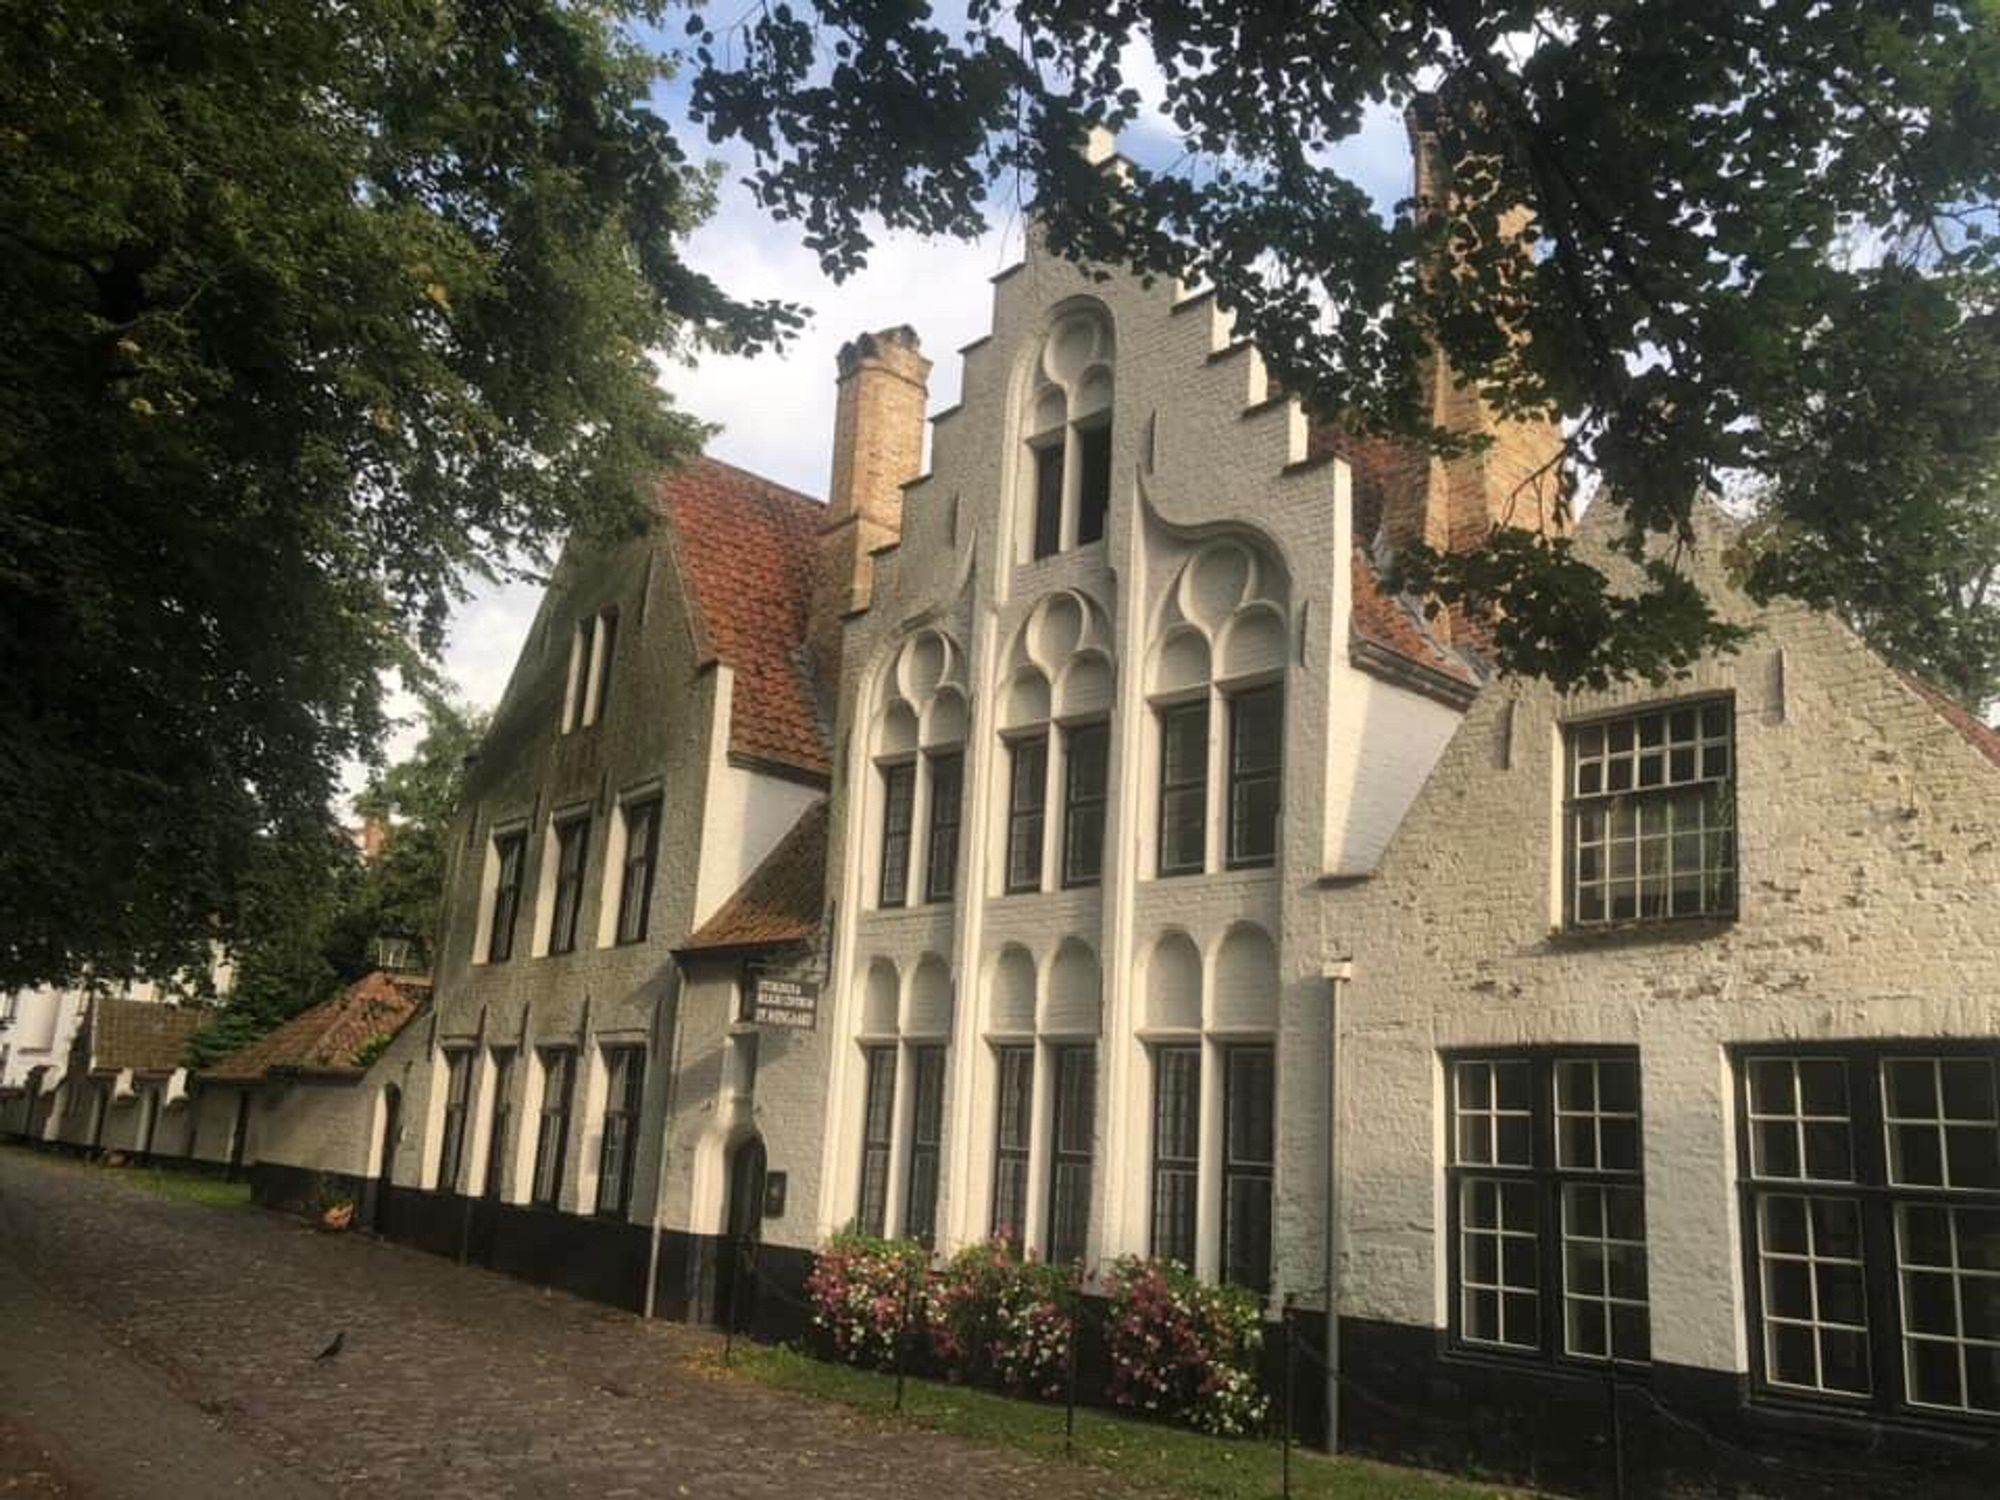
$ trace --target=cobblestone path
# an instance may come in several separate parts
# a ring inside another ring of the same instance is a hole
[[[715,1341],[699,1331],[640,1319],[363,1237],[322,1235],[285,1216],[164,1200],[119,1183],[113,1172],[0,1148],[0,1407],[27,1424],[0,1453],[38,1445],[53,1457],[55,1493],[110,1500],[129,1494],[164,1500],[217,1494],[417,1496],[770,1497],[860,1496],[930,1500],[1029,1500],[1104,1494],[1104,1477],[936,1435],[887,1428],[846,1411],[742,1384],[714,1368]],[[345,1338],[336,1358],[314,1360],[337,1332]]]

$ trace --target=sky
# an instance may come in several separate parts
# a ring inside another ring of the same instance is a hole
[[[984,236],[970,242],[928,240],[909,234],[880,234],[866,270],[839,285],[824,277],[797,227],[770,219],[742,184],[748,153],[706,146],[705,135],[687,121],[681,85],[658,90],[654,106],[678,127],[689,149],[726,165],[717,211],[687,242],[686,259],[741,298],[780,297],[811,307],[811,322],[782,351],[749,358],[708,357],[696,365],[662,364],[662,380],[678,406],[719,427],[709,452],[816,497],[824,497],[830,468],[835,356],[840,345],[861,332],[909,323],[934,362],[929,401],[934,412],[957,402],[961,368],[956,350],[989,331],[989,278],[1019,257],[1022,239],[1018,205],[997,204]],[[479,586],[453,616],[443,668],[469,703],[488,708],[497,702],[538,605],[538,587],[516,583]],[[1334,159],[1376,198],[1385,215],[1407,190],[1408,156],[1400,118],[1379,107]],[[1140,92],[1149,114],[1120,140],[1120,148],[1142,164],[1165,165],[1181,153],[1178,141],[1158,109],[1165,90],[1148,50],[1133,46],[1124,58],[1127,81]],[[414,741],[408,728],[389,747],[393,758]]]

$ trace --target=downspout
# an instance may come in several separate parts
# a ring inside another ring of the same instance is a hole
[[[656,1171],[655,1198],[650,1232],[645,1285],[643,1291],[643,1317],[649,1321],[656,1316],[657,1274],[661,1250],[666,1197],[668,1158],[678,1089],[682,1020],[683,988],[677,966],[670,977],[672,1012],[666,1055],[667,1069]]]
[[[1339,1405],[1341,1376],[1339,1307],[1341,1242],[1340,1165],[1340,1057],[1339,1036],[1342,993],[1354,974],[1352,958],[1334,961],[1324,972],[1329,982],[1327,1055],[1326,1062],[1329,1094],[1327,1114],[1326,1249],[1325,1280],[1326,1329],[1325,1370],[1326,1449],[1330,1454],[1339,1452],[1340,1416]]]

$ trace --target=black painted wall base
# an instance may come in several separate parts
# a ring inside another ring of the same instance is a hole
[[[1990,1500],[2000,1493],[2000,1432],[1991,1427],[1907,1425],[1842,1413],[1807,1412],[1770,1406],[1752,1397],[1744,1378],[1723,1372],[1659,1364],[1617,1378],[1451,1352],[1437,1330],[1346,1318],[1341,1324],[1342,1450],[1457,1472],[1470,1472],[1581,1496],[1755,1496],[1783,1500],[1849,1500],[1855,1496]]]

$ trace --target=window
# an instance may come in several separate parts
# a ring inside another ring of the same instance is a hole
[[[2000,1418],[2000,1050],[1905,1044],[1882,1048],[1742,1056],[1745,1238],[1755,1267],[1751,1282],[1759,1377],[1774,1392],[1880,1409]]]
[[[935,1237],[944,1108],[946,1048],[937,1044],[911,1048],[914,1092],[906,1198],[902,1235],[931,1247]]]
[[[1464,1345],[1566,1359],[1642,1363],[1650,1358],[1638,1059],[1629,1048],[1601,1053],[1516,1053],[1447,1060],[1452,1117],[1449,1193],[1454,1335]]]
[[[864,1049],[866,1072],[862,1161],[857,1226],[861,1233],[879,1237],[885,1233],[893,1130],[896,1057],[894,1046],[874,1046]]]
[[[646,937],[653,889],[661,808],[661,800],[656,797],[625,807],[626,840],[616,937],[620,944],[641,941]]]
[[[606,713],[619,616],[614,607],[579,621],[575,627],[564,699],[562,729],[564,734],[601,722]]]
[[[1269,1290],[1272,1255],[1272,1190],[1275,1154],[1275,1049],[1267,1045],[1232,1045],[1224,1049],[1224,1113],[1222,1263],[1224,1281],[1261,1293]]]
[[[636,1131],[641,1111],[644,1070],[644,1048],[636,1045],[619,1045],[604,1048],[607,1088],[599,1163],[596,1210],[601,1215],[624,1217],[629,1207],[635,1152]]]
[[[574,1054],[569,1048],[545,1048],[539,1053],[543,1074],[543,1091],[537,1129],[537,1142],[531,1201],[535,1206],[552,1208],[557,1205],[564,1175],[574,1070]]]
[[[1107,422],[1089,427],[1078,427],[1077,434],[1079,484],[1077,544],[1084,545],[1101,540],[1104,536],[1111,489],[1111,429]]]
[[[914,762],[904,762],[881,767],[884,795],[884,812],[879,905],[884,908],[902,907],[906,903],[911,845],[916,766]]]
[[[596,622],[596,637],[591,655],[592,667],[589,694],[585,702],[584,724],[589,725],[604,722],[607,712],[618,625],[618,613],[613,608],[599,615]]]
[[[1081,1261],[1086,1253],[1092,1182],[1094,1121],[1095,1048],[1088,1044],[1058,1046],[1051,1051],[1055,1085],[1053,1150],[1051,1160],[1048,1260],[1053,1265]]]
[[[493,963],[505,962],[511,955],[513,934],[519,906],[526,841],[526,833],[518,831],[494,837],[494,847],[497,864],[497,873],[486,961]]]
[[[504,1173],[509,1134],[511,1129],[511,1096],[515,1053],[510,1049],[494,1048],[490,1054],[493,1073],[491,1114],[484,1195],[490,1198],[500,1196],[505,1186]]]
[[[1161,1046],[1154,1051],[1154,1103],[1152,1256],[1193,1269],[1197,1262],[1197,1219],[1200,1129],[1200,1047],[1196,1045]]]
[[[955,892],[955,876],[958,856],[962,795],[962,752],[932,754],[929,760],[931,783],[930,821],[925,886],[926,900],[934,902],[951,900]]]
[[[1008,894],[1036,891],[1040,889],[1045,816],[1048,742],[1046,732],[1011,742],[1010,797],[1007,844],[1005,889]]]
[[[1059,551],[1064,481],[1064,438],[1059,431],[1052,440],[1032,450],[1035,475],[1035,493],[1033,558],[1038,560],[1052,555]]]
[[[470,1050],[458,1049],[445,1052],[447,1072],[437,1187],[441,1192],[454,1192],[458,1189],[462,1161],[473,1054]]]
[[[1281,786],[1282,740],[1282,691],[1277,685],[1237,692],[1229,698],[1230,729],[1228,863],[1231,868],[1267,866],[1275,862]]]
[[[1025,1239],[1033,1091],[1033,1047],[1026,1044],[995,1047],[998,1084],[995,1166],[991,1234],[1020,1248]]]
[[[1569,730],[1569,921],[1578,927],[1628,921],[1732,914],[1736,903],[1732,707],[1728,701],[1708,701],[1572,726]]]
[[[1109,725],[1102,723],[1073,726],[1065,731],[1065,782],[1063,883],[1066,887],[1098,884],[1102,873],[1107,790]]]
[[[575,949],[591,820],[582,816],[556,825],[557,861],[549,951],[553,954],[569,953]]]
[[[1160,710],[1162,749],[1159,872],[1162,876],[1201,872],[1205,863],[1208,705],[1206,699]]]

